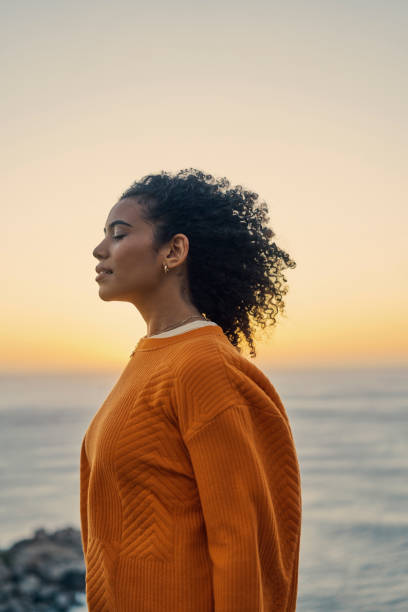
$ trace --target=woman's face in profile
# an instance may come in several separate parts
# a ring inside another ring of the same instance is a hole
[[[99,285],[99,297],[104,300],[117,300],[133,302],[148,294],[157,284],[161,269],[160,270],[162,256],[152,249],[153,237],[153,226],[142,220],[140,213],[140,204],[135,198],[121,200],[113,206],[108,216],[104,230],[105,238],[93,249],[93,254],[99,261],[96,271],[105,270],[97,275],[96,280]]]

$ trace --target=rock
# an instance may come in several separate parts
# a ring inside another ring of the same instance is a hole
[[[37,540],[46,540],[49,538],[49,534],[47,532],[44,528],[41,528],[34,531],[34,539]]]
[[[7,550],[0,551],[0,612],[53,612],[62,611],[66,612],[77,603],[76,594],[85,593],[85,568],[80,531],[72,526],[49,533],[43,528],[36,529],[32,538],[26,538],[15,543]]]
[[[18,590],[21,595],[29,596],[33,595],[37,592],[41,585],[41,581],[36,575],[32,574],[26,574],[18,584]]]
[[[80,566],[68,568],[61,577],[60,582],[61,586],[66,587],[68,590],[78,592],[85,592],[85,568],[83,563],[81,563]]]
[[[19,600],[15,599],[10,599],[8,603],[6,604],[2,604],[0,607],[0,612],[27,612],[27,608],[23,602],[22,604]]]
[[[74,549],[78,551],[83,556],[82,543],[80,531],[71,527],[66,527],[68,528],[61,529],[55,532],[51,536],[54,542],[62,544],[66,546],[70,546]]]
[[[68,593],[62,592],[64,593],[59,593],[55,599],[55,604],[58,610],[67,610],[75,601],[75,597],[69,593]]]
[[[5,564],[3,560],[4,559],[0,559],[0,584],[2,584],[8,580],[10,579],[11,573],[7,566]]]
[[[58,585],[50,584],[42,584],[38,590],[35,599],[40,602],[48,603],[54,601],[60,590]]]
[[[73,559],[71,560],[59,560],[51,564],[47,561],[42,560],[33,565],[40,576],[45,580],[49,582],[67,582],[66,574],[71,574],[73,573],[85,575],[85,567],[83,559]]]
[[[47,566],[56,562],[60,565],[74,561],[80,561],[80,556],[76,550],[68,546],[61,544],[57,544],[50,540],[40,541],[33,540],[22,547],[14,548],[10,549],[9,554],[9,559],[12,566],[20,572],[21,570],[34,569],[37,571],[43,566]]]
[[[10,581],[2,583],[1,582],[0,591],[0,602],[3,603],[7,601],[13,596],[18,593],[17,592],[16,584]]]

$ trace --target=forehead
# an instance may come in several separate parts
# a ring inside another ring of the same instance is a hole
[[[106,235],[108,231],[113,231],[113,227],[118,226],[123,229],[126,227],[129,232],[140,230],[145,233],[152,234],[154,223],[144,219],[143,203],[138,202],[137,198],[126,198],[117,202],[110,211],[103,229],[104,234]],[[120,225],[119,221],[123,222],[127,225]],[[132,227],[127,227],[129,225]]]
[[[113,206],[108,215],[106,225],[106,229],[110,223],[116,220],[120,219],[129,223],[133,225],[137,223],[144,223],[141,215],[140,206],[136,199],[123,199],[125,200],[120,200]]]

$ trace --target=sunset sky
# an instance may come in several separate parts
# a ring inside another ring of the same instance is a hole
[[[256,363],[284,367],[379,365],[404,365],[408,363],[408,294],[407,213],[408,105],[408,3],[402,0],[305,1],[161,2],[58,1],[3,3],[1,19],[2,59],[2,265],[2,371],[106,370],[123,368],[138,339],[146,333],[146,323],[132,304],[102,301],[98,296],[92,251],[102,238],[106,217],[119,196],[133,181],[149,173],[195,167],[257,192],[267,203],[275,242],[295,259],[297,268],[285,271],[289,289],[285,297],[286,313],[269,339],[258,343]]]

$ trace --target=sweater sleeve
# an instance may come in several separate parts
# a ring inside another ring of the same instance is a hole
[[[82,441],[80,456],[80,508],[81,530],[81,536],[84,558],[86,558],[88,537],[88,515],[87,508],[88,504],[87,502],[88,494],[87,496],[89,481],[90,469],[85,448],[85,436]]]
[[[224,408],[216,417],[185,439],[196,479],[206,527],[209,551],[213,569],[214,612],[288,612],[296,609],[296,601],[301,509],[298,464],[289,427],[278,411],[274,413],[269,410],[257,419],[253,419],[250,407],[245,402]]]

